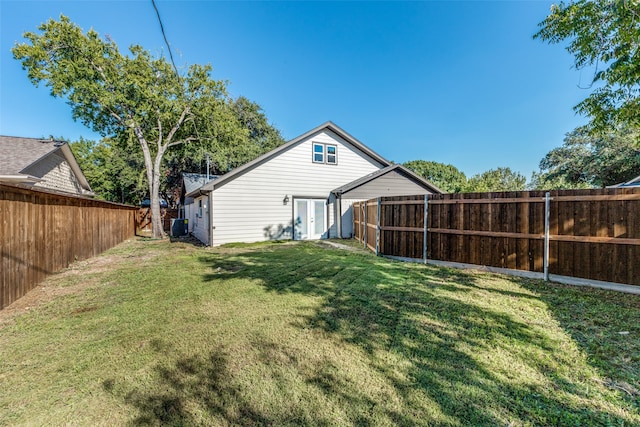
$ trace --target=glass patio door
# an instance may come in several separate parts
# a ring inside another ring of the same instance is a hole
[[[326,204],[324,199],[295,199],[294,208],[294,240],[310,240],[326,238],[327,232]]]

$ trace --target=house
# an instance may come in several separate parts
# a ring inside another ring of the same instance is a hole
[[[13,183],[78,195],[90,196],[94,195],[67,142],[50,139],[40,139],[5,136],[0,136],[0,183]]]
[[[629,181],[611,186],[609,187],[612,188],[621,188],[636,187],[640,187],[640,176],[638,176]]]
[[[196,204],[193,196],[188,196],[188,194],[192,193],[200,188],[208,182],[220,177],[217,175],[212,175],[192,173],[182,173],[182,182],[178,206],[179,212],[178,216],[181,218],[185,218],[190,219],[188,227],[190,233],[201,234],[207,232],[199,230],[203,227],[203,222],[199,213],[202,208],[202,200],[199,207]]]
[[[332,122],[327,122],[244,165],[186,194],[193,198],[196,208],[188,218],[190,224],[198,223],[191,230],[193,235],[206,244],[217,245],[232,242],[250,242],[279,239],[319,239],[339,237],[349,238],[353,235],[351,206],[353,202],[380,196],[391,196],[442,193],[437,187],[400,165],[395,165],[376,153]]]

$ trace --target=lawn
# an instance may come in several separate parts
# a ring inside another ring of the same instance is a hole
[[[391,261],[364,252],[340,250],[320,243],[277,243],[204,248],[181,242],[137,240],[125,243],[96,258],[79,263],[47,280],[35,293],[0,314],[0,425],[436,425],[440,426],[601,425],[640,425],[640,297],[607,291],[547,284],[539,281]]]

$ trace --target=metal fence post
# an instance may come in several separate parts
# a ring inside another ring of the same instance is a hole
[[[424,223],[423,246],[423,260],[426,265],[427,262],[427,253],[428,245],[427,247],[428,227],[428,194],[425,194],[424,199]]]
[[[545,221],[544,244],[544,252],[543,261],[544,269],[543,276],[545,281],[549,281],[549,244],[550,222],[550,194],[548,191],[545,195]]]
[[[380,255],[379,254],[380,248],[380,223],[381,203],[381,199],[382,198],[378,197],[377,202],[377,211],[376,232],[376,256]]]

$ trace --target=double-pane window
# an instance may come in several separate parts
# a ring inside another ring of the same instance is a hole
[[[337,145],[329,144],[313,143],[313,163],[337,164]]]

